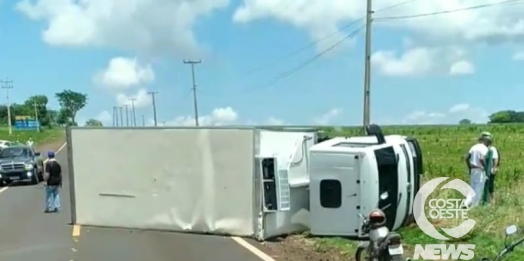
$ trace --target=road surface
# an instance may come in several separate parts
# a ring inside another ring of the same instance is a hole
[[[0,260],[5,261],[141,261],[149,260],[160,261],[230,261],[234,260],[251,261],[271,261],[268,257],[260,257],[247,250],[251,246],[243,247],[232,239],[227,237],[161,232],[85,227],[70,226],[70,205],[68,191],[68,181],[66,177],[62,191],[62,212],[56,213],[44,214],[44,185],[32,186],[15,186],[7,188],[0,188]],[[65,148],[57,154],[57,160],[62,164],[64,172],[68,174]]]

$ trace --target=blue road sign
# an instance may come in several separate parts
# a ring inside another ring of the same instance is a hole
[[[33,119],[16,119],[15,122],[14,126],[16,130],[38,130],[39,126],[39,122]]]

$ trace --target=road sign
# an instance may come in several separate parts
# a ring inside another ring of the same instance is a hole
[[[35,130],[35,131],[39,129],[39,122],[34,119],[34,117],[30,116],[15,116],[15,122],[14,126],[16,130]]]

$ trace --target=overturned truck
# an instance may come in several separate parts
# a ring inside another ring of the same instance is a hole
[[[377,201],[379,208],[392,205],[384,210],[387,218],[387,225],[390,230],[395,230],[411,222],[413,215],[413,201],[420,186],[423,169],[423,161],[420,145],[415,138],[396,135],[390,135],[384,136],[380,127],[376,125],[371,125],[367,128],[368,136],[344,137],[337,137],[325,140],[311,147],[309,168],[310,182],[310,226],[312,234],[322,236],[341,236],[363,238],[367,236],[361,229],[361,221],[358,212],[366,216],[377,207]],[[379,195],[387,191],[390,196],[386,201],[379,200]]]

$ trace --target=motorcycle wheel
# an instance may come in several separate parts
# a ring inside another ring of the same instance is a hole
[[[369,255],[368,254],[367,248],[358,247],[355,253],[355,260],[358,261],[369,261],[370,259]]]

